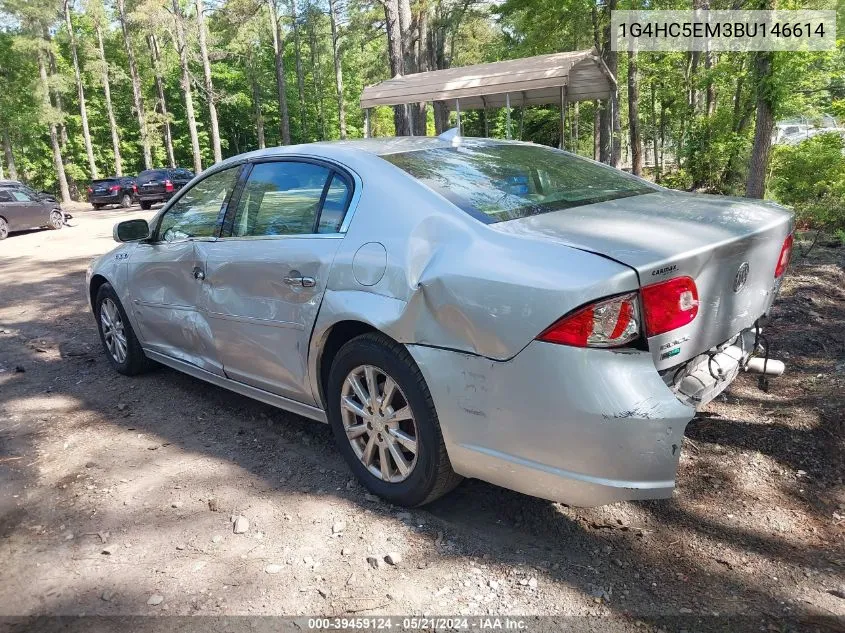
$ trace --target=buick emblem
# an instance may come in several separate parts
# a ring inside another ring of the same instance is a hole
[[[733,291],[736,293],[740,292],[745,286],[747,281],[750,268],[748,262],[743,262],[738,269],[735,276],[733,284]]]

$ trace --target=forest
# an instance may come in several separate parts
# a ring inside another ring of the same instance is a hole
[[[364,136],[364,114],[358,104],[362,88],[393,76],[562,51],[596,48],[617,80],[618,90],[608,102],[570,103],[563,143],[569,151],[607,162],[672,188],[773,199],[795,208],[803,225],[836,231],[845,240],[845,38],[845,9],[835,0],[691,0],[505,0],[499,3],[482,0],[0,0],[0,178],[19,179],[68,201],[82,198],[90,180],[168,165],[200,170],[229,156],[262,147]],[[640,53],[610,50],[610,13],[616,9],[674,9],[837,9],[838,49],[827,52],[707,52]],[[442,103],[375,109],[371,122],[373,136],[407,134],[410,129],[436,134],[453,125]],[[531,106],[512,112],[515,137],[555,146],[561,141],[557,106]],[[462,119],[463,135],[505,137],[505,111],[465,112]],[[782,122],[841,130],[809,135],[803,142],[772,143]]]

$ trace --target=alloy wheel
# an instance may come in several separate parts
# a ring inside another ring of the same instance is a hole
[[[104,340],[109,352],[114,360],[120,365],[126,360],[127,354],[127,341],[123,323],[120,312],[116,304],[110,298],[106,298],[101,302],[100,313],[100,321]]]
[[[352,370],[344,380],[340,402],[344,430],[356,456],[372,475],[386,482],[397,483],[405,480],[411,475],[417,463],[418,439],[416,422],[408,400],[394,379],[383,370],[371,365],[361,365]]]
[[[63,213],[53,210],[50,215],[50,222],[51,226],[55,229],[61,229],[64,223]]]
[[[5,239],[8,235],[8,225],[5,220],[6,219],[0,218],[0,239]]]

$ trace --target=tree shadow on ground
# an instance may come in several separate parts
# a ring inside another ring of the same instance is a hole
[[[785,583],[804,583],[804,577],[836,577],[836,561],[844,557],[825,533],[806,543],[762,525],[733,525],[721,515],[745,497],[744,484],[725,462],[725,448],[731,458],[759,454],[791,470],[805,469],[817,484],[803,498],[808,520],[820,526],[829,522],[830,503],[822,488],[842,481],[834,458],[841,457],[841,420],[820,419],[820,425],[806,429],[792,427],[787,413],[777,425],[720,417],[701,418],[690,426],[689,435],[704,455],[691,456],[675,500],[624,504],[592,509],[574,509],[469,480],[447,497],[412,514],[424,521],[430,561],[446,556],[533,571],[584,600],[583,613],[610,615],[633,628],[636,619],[658,626],[696,630],[724,630],[726,621],[711,614],[737,616],[732,630],[788,625],[814,618],[819,631],[842,621],[826,620],[834,611],[808,599],[796,600]],[[58,489],[44,489],[38,467],[39,444],[49,431],[50,402],[61,400],[69,407],[64,415],[90,411],[99,422],[76,433],[112,433],[128,439],[140,434],[163,451],[182,456],[199,455],[233,463],[263,481],[269,493],[300,499],[334,497],[396,522],[395,508],[366,498],[335,451],[330,429],[164,368],[133,380],[114,374],[100,349],[93,318],[84,305],[84,258],[69,260],[61,270],[32,261],[0,262],[0,276],[5,280],[0,303],[1,414],[18,402],[32,402],[24,419],[8,420],[0,431],[0,456],[27,459],[0,462],[0,475],[14,490],[28,491],[26,507],[3,502],[0,535],[21,545],[29,544],[32,524],[63,504],[76,515],[76,530],[83,531],[91,524],[91,507],[76,510],[71,496],[88,464],[108,463],[108,452],[80,456]],[[45,614],[80,613],[121,614],[121,608],[99,599],[100,584],[88,586],[65,578],[66,593],[44,598],[37,612]],[[149,509],[129,506],[118,511],[97,509],[97,524],[143,538]],[[116,563],[110,576],[131,604],[143,604],[147,594],[120,580],[130,572]],[[843,393],[832,390],[792,396],[789,407],[811,407],[819,397],[831,399],[841,410]],[[787,497],[797,494],[789,484],[768,482],[774,493]],[[137,454],[135,468],[148,468],[147,451]],[[196,482],[207,490],[227,485],[224,481]],[[67,544],[50,540],[33,546],[59,549]],[[749,500],[762,513],[768,500]],[[696,481],[705,474],[720,487]],[[831,448],[831,436],[840,441],[839,449]]]

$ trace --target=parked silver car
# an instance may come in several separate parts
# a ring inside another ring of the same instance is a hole
[[[126,243],[95,261],[89,271],[87,291],[110,362],[127,376],[145,370],[154,361],[281,408],[331,424],[340,451],[365,487],[393,502],[411,506],[426,503],[451,490],[464,475],[533,495],[586,507],[620,500],[669,497],[672,493],[684,430],[697,408],[723,390],[743,368],[776,375],[784,365],[770,358],[752,358],[762,350],[762,323],[777,293],[791,251],[793,215],[774,203],[673,192],[602,165],[551,148],[517,142],[409,137],[315,144],[271,149],[231,158],[195,178],[149,222],[130,219],[115,226],[115,239]]]

